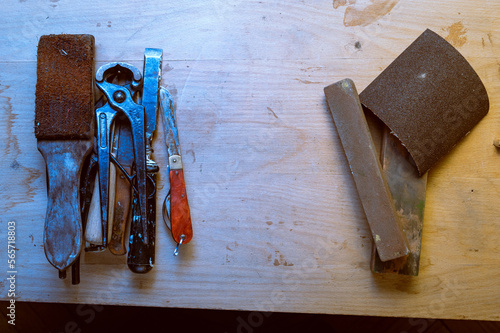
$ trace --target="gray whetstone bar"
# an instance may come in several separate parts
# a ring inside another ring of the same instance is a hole
[[[398,220],[391,195],[365,118],[354,83],[349,79],[345,79],[324,88],[324,92],[346,155],[372,234],[377,249],[381,260],[386,261],[408,255],[408,248]]]

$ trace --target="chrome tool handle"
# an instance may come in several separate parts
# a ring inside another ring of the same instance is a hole
[[[148,273],[153,267],[155,259],[155,233],[156,225],[155,221],[156,215],[156,185],[157,173],[159,169],[157,165],[153,162],[155,164],[148,164],[148,181],[150,182],[147,187],[149,191],[147,201],[147,229],[144,230],[140,221],[140,214],[139,203],[137,199],[137,193],[134,191],[132,207],[132,218],[130,230],[129,249],[127,263],[130,270],[136,273]]]
[[[161,80],[162,50],[158,49],[146,48],[144,55],[142,106],[144,109],[144,114],[146,147],[145,152],[147,176],[147,181],[146,185],[147,193],[146,207],[147,213],[147,218],[146,222],[141,224],[137,223],[136,208],[136,200],[134,200],[133,215],[129,248],[128,263],[129,268],[134,272],[139,273],[145,273],[152,269],[154,263],[155,251],[156,185],[156,178],[159,168],[152,158],[153,151],[152,146],[153,136],[156,128],[160,82]]]

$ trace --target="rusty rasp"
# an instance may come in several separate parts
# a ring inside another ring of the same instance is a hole
[[[348,78],[328,86],[324,90],[327,102],[344,149],[369,226],[380,257],[383,262],[408,255],[408,249],[404,235],[400,227],[397,215],[393,204],[392,197],[373,142],[354,83]]]

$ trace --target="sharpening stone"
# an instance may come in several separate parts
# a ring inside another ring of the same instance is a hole
[[[381,260],[387,261],[408,255],[408,249],[404,235],[400,227],[397,214],[395,210],[391,194],[367,123],[354,83],[349,79],[345,79],[325,87],[324,92],[348,161],[365,214],[373,236],[374,242]]]

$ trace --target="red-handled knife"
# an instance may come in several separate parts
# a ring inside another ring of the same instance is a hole
[[[163,215],[164,219],[171,231],[174,239],[178,244],[174,252],[176,256],[179,252],[180,246],[188,243],[192,240],[193,233],[190,212],[187,196],[183,171],[183,167],[176,121],[175,110],[173,100],[167,89],[160,87],[160,104],[165,138],[169,159],[168,167],[169,171],[170,190],[163,204]]]

